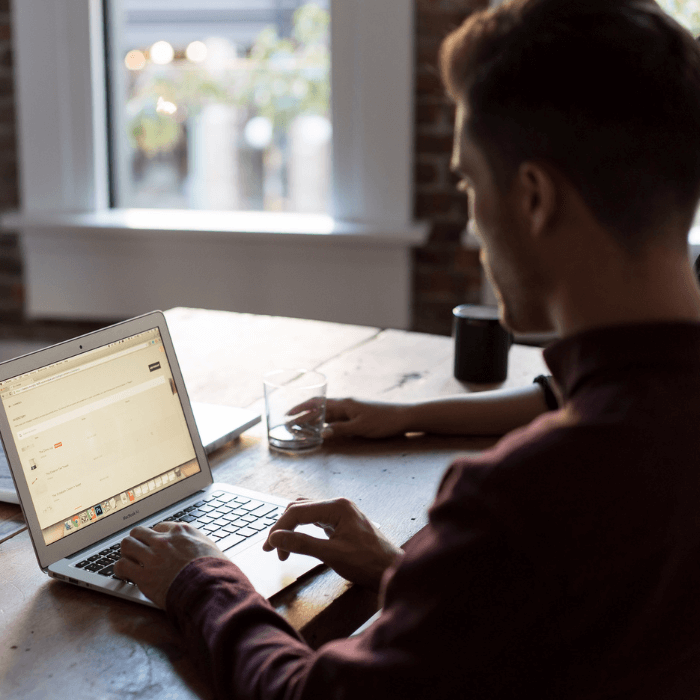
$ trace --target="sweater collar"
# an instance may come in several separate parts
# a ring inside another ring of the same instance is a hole
[[[578,388],[594,375],[606,371],[642,371],[646,368],[662,366],[669,369],[684,366],[697,372],[700,367],[700,323],[690,322],[664,322],[607,327],[589,330],[557,341],[545,349],[544,358],[566,399],[571,398]]]

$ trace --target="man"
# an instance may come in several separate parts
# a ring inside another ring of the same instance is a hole
[[[301,698],[696,698],[700,686],[700,293],[687,258],[686,239],[700,191],[700,53],[691,36],[647,0],[519,0],[474,15],[444,42],[441,59],[444,79],[458,106],[453,166],[463,177],[483,244],[483,261],[498,291],[503,322],[514,331],[556,330],[561,339],[544,353],[563,394],[562,406],[503,438],[491,451],[454,463],[444,475],[427,526],[403,554],[383,539],[352,505],[345,501],[293,504],[273,527],[265,548],[313,553],[352,581],[381,587],[385,607],[378,621],[362,634],[312,651],[252,588],[244,575],[198,532],[183,524],[161,524],[153,530],[137,528],[122,542],[122,558],[114,568],[165,609],[189,641],[209,654],[214,682],[220,697]],[[302,522],[324,522],[331,535],[327,542],[292,532]]]

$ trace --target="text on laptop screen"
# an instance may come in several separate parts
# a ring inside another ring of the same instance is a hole
[[[150,330],[19,376],[0,382],[0,394],[45,542],[49,544],[200,471],[199,466],[159,331],[155,328]]]

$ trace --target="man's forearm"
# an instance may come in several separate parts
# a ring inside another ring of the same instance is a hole
[[[502,435],[514,429],[525,425],[547,410],[547,406],[542,389],[537,383],[522,388],[488,391],[418,402],[404,406],[407,431],[447,434]]]
[[[221,559],[210,558],[194,561],[177,577],[168,593],[167,612],[190,646],[204,653],[211,667],[212,679],[219,697],[263,697],[273,700],[293,700],[299,697],[306,679],[306,669],[314,653],[300,638],[294,630],[254,589],[242,572],[230,562]]]

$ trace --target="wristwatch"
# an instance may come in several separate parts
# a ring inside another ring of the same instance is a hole
[[[559,407],[559,401],[552,387],[552,377],[545,375],[538,375],[533,381],[541,386],[543,391],[546,404],[549,410],[557,410]]]

